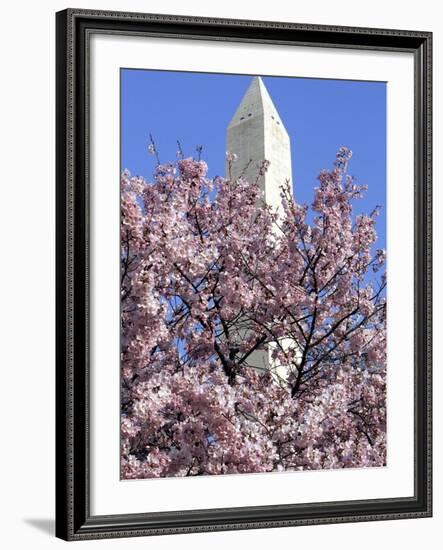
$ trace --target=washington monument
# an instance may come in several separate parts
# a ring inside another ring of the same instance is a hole
[[[280,186],[289,180],[292,188],[292,179],[290,138],[266,88],[260,77],[254,77],[227,128],[226,143],[227,152],[237,154],[237,161],[231,164],[230,173],[226,173],[226,177],[235,180],[241,176],[248,182],[256,182],[260,166],[265,159],[270,162],[269,168],[264,175],[260,177],[258,183],[263,192],[265,202],[275,210],[281,210]],[[247,363],[256,368],[270,370],[276,380],[285,382],[289,374],[288,367],[278,365],[271,357],[275,345],[270,345],[264,350],[253,351]],[[295,342],[284,337],[278,344],[284,349],[299,348]],[[227,162],[226,171],[230,168]]]
[[[254,77],[228,126],[226,142],[228,151],[237,155],[237,162],[232,164],[231,176],[235,181],[241,174],[247,182],[255,182],[258,172],[258,167],[265,160],[271,161],[267,172],[260,180],[260,186],[264,193],[265,202],[276,210],[281,206],[280,187],[287,179],[292,183],[290,139],[285,127],[261,78]]]

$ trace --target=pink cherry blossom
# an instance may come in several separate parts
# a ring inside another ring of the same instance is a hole
[[[176,163],[158,164],[152,183],[123,171],[121,180],[121,477],[125,479],[177,476],[383,466],[386,462],[386,347],[385,250],[373,250],[377,237],[375,229],[377,210],[367,215],[353,215],[353,203],[365,193],[346,172],[352,153],[341,147],[333,169],[321,171],[311,208],[295,203],[288,183],[281,182],[282,212],[278,215],[265,205],[257,182],[207,177],[207,163],[191,158],[179,158]],[[274,361],[290,375],[281,379],[258,367],[253,357],[270,349]],[[227,162],[235,162],[235,154],[228,152]],[[258,170],[268,169],[265,162]]]

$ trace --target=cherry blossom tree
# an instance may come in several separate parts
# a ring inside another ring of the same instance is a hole
[[[125,171],[121,178],[121,363],[122,367],[121,422],[122,448],[121,476],[125,479],[231,473],[383,466],[386,460],[386,347],[385,252],[375,249],[377,207],[371,214],[354,216],[352,205],[365,192],[346,171],[352,152],[341,147],[332,170],[321,171],[312,207],[295,203],[288,182],[282,182],[280,212],[275,212],[263,202],[259,182],[269,164],[264,161],[254,182],[206,177],[208,167],[201,159],[181,158],[174,164],[158,164],[152,183]],[[276,376],[268,369],[258,368],[253,359],[257,352],[272,352],[272,359],[288,376]],[[228,154],[228,163],[235,162],[235,155]]]

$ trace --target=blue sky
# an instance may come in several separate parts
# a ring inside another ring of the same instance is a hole
[[[364,199],[355,203],[355,212],[370,212],[377,204],[383,207],[377,223],[378,240],[376,247],[386,248],[386,83],[338,80],[272,77],[261,75],[291,139],[292,168],[296,200],[301,203],[312,201],[314,187],[318,184],[316,177],[320,169],[332,167],[336,152],[343,144],[354,151],[348,172],[357,177],[357,183],[369,186]],[[209,164],[209,176],[224,175],[225,141],[226,128],[251,81],[251,75],[238,75],[121,69],[121,167],[150,180],[156,163],[156,158],[146,152],[150,133],[154,136],[161,162],[175,161],[178,139],[186,156],[194,156],[196,145],[203,145],[202,158]]]

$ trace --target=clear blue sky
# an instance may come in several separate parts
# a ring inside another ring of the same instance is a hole
[[[284,123],[291,139],[293,176],[296,201],[303,203],[312,201],[314,187],[318,184],[316,177],[320,169],[332,167],[336,151],[343,145],[353,150],[349,172],[356,177],[358,183],[369,185],[364,199],[356,203],[355,212],[370,212],[377,204],[383,207],[377,225],[379,239],[375,246],[386,248],[386,83],[372,82],[261,76]],[[155,158],[147,153],[149,134],[153,135],[162,162],[175,161],[178,138],[186,156],[194,156],[196,145],[203,145],[202,158],[209,164],[209,176],[224,175],[225,141],[226,128],[251,81],[251,75],[238,75],[121,69],[121,169],[127,168],[133,175],[141,175],[150,180],[156,163]]]

